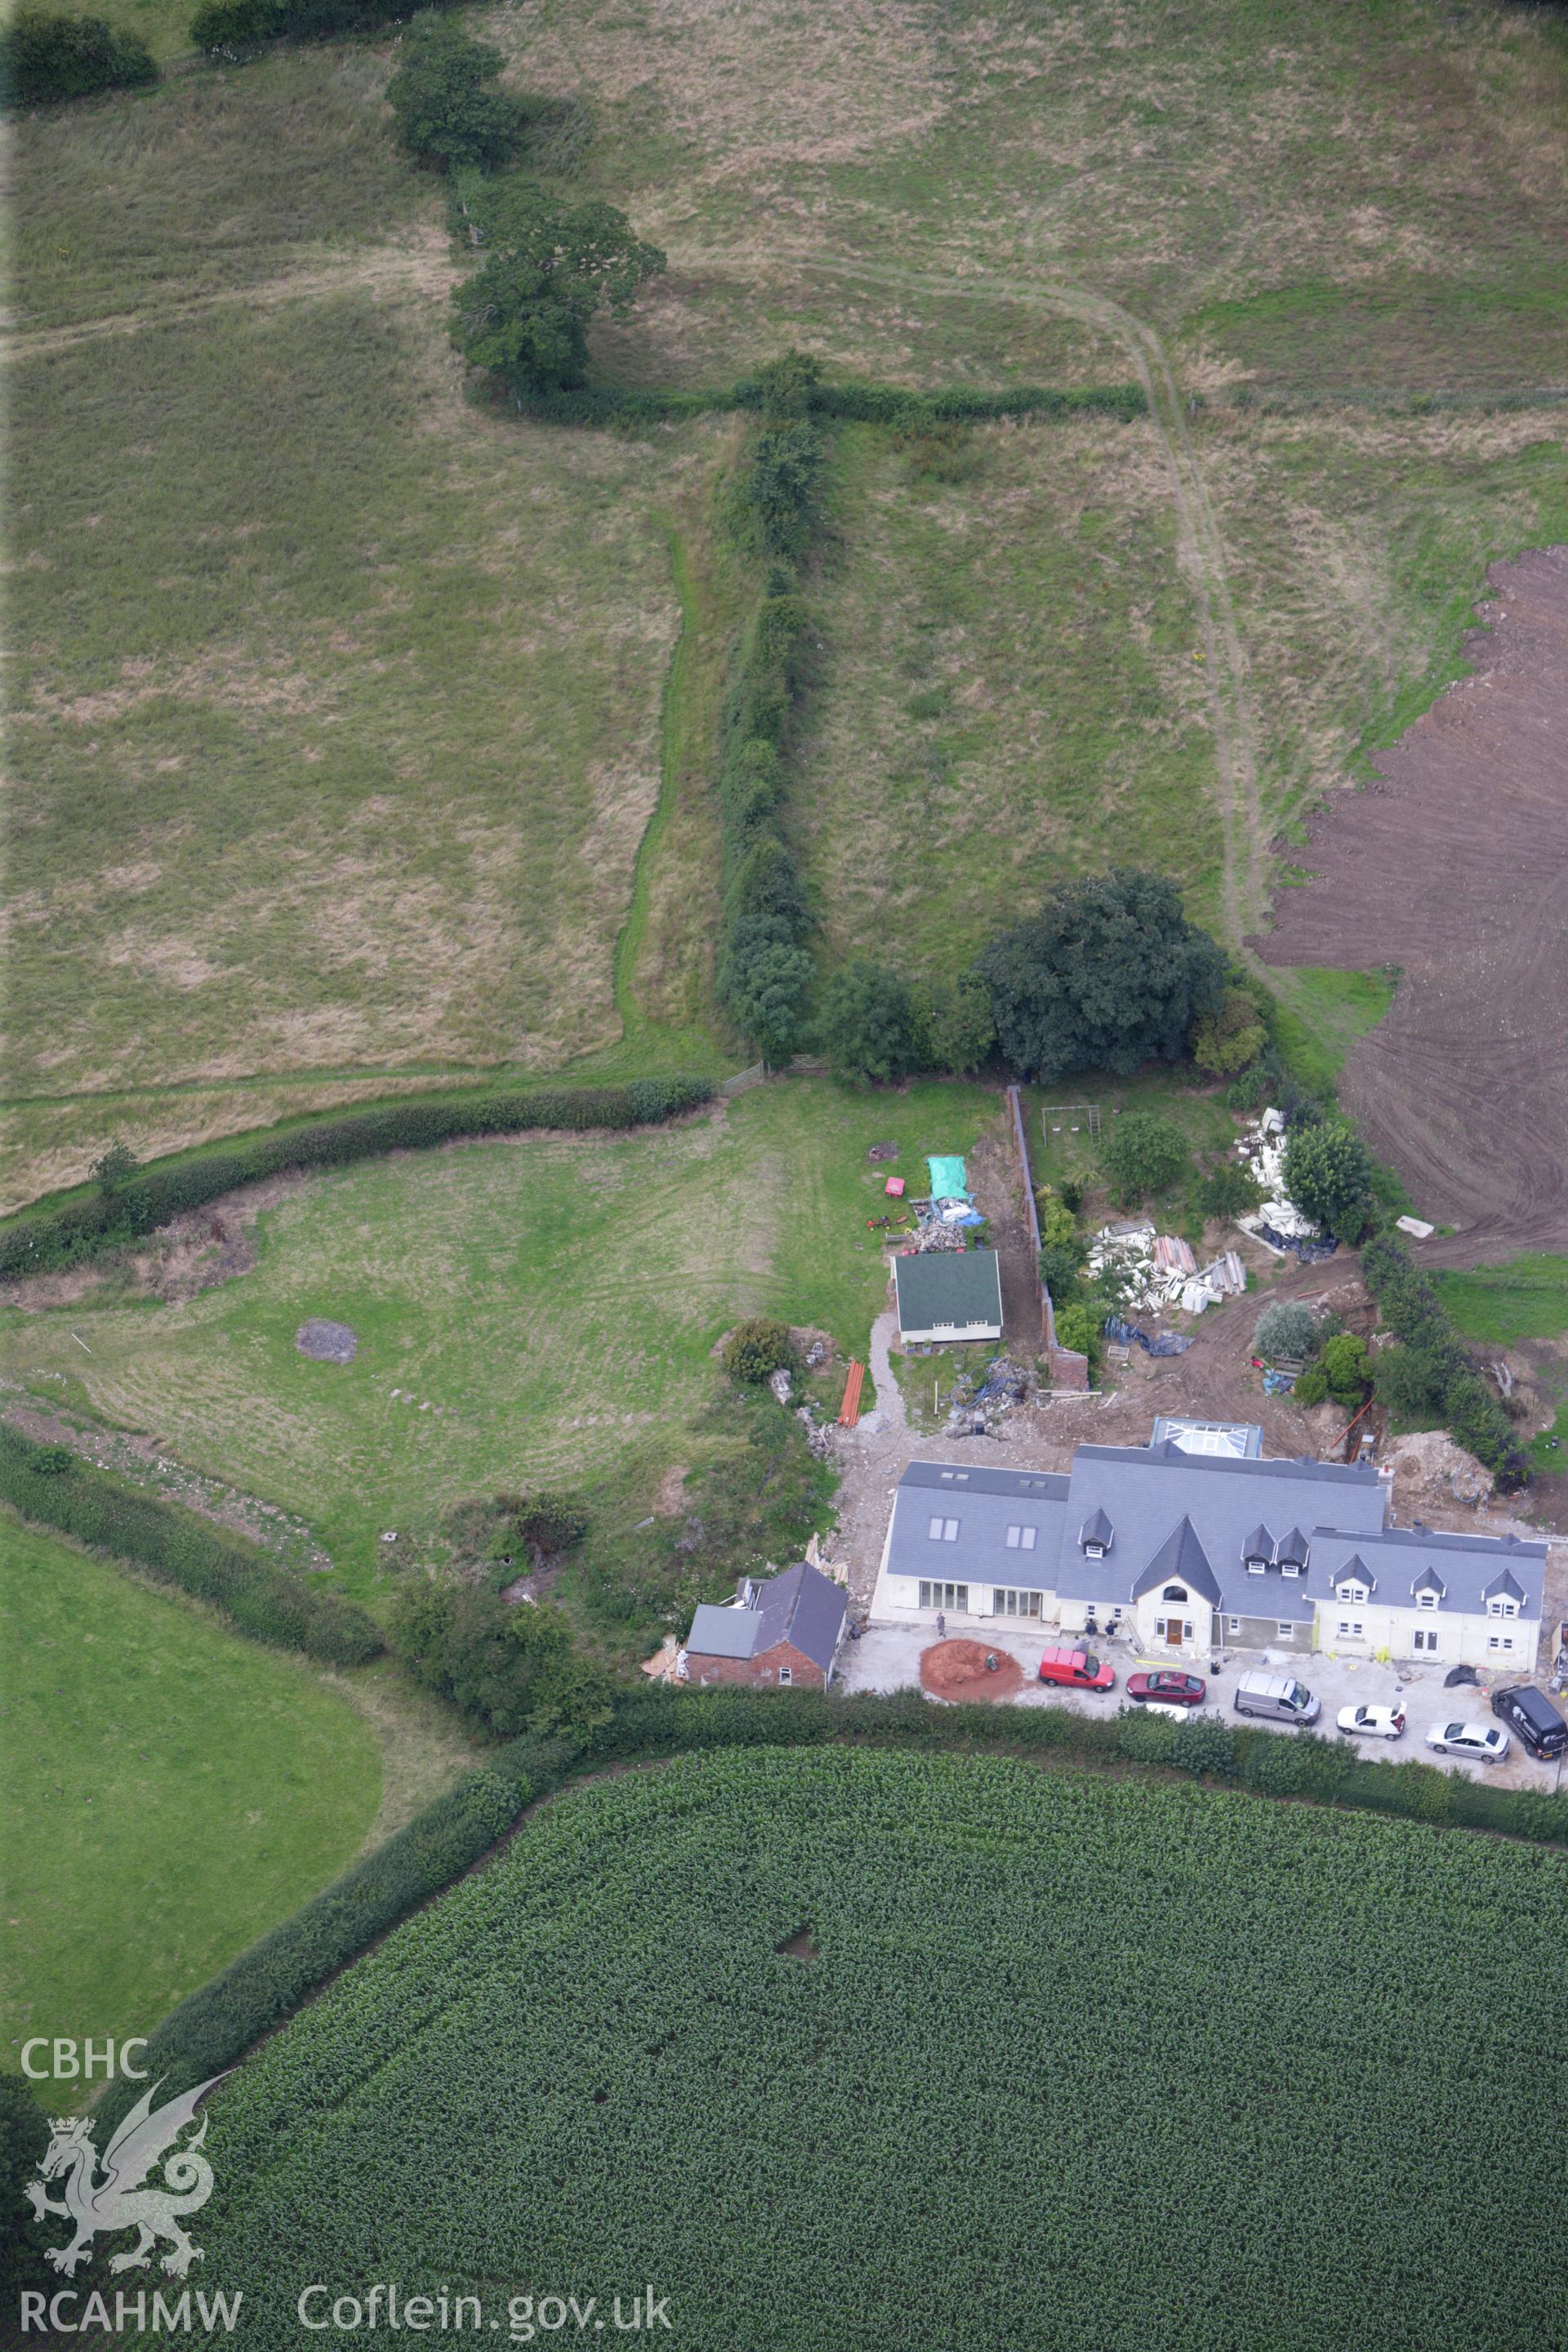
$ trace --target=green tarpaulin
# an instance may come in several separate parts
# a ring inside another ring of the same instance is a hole
[[[955,1156],[928,1157],[927,1164],[930,1174],[931,1198],[968,1198],[964,1159]]]

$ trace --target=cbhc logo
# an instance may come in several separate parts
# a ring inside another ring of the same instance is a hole
[[[21,2059],[22,2071],[31,2081],[91,2079],[100,2070],[107,2080],[117,2075],[134,2080],[146,2080],[146,2069],[131,2063],[131,2052],[144,2053],[147,2037],[130,2037],[116,2046],[112,2036],[100,2044],[89,2039],[80,2044],[75,2039],[34,2037],[22,2045]],[[31,2053],[41,2051],[52,2054],[52,2063],[36,2067],[31,2062]]]

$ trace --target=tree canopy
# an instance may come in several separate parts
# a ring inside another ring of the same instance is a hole
[[[1038,914],[996,938],[982,954],[976,967],[989,990],[1001,1048],[1007,1060],[1026,1076],[1050,1085],[1077,1070],[1095,1069],[1129,1076],[1147,1059],[1176,1060],[1183,1055],[1194,1024],[1218,1009],[1226,991],[1226,959],[1214,940],[1185,920],[1176,886],[1164,877],[1133,868],[1060,884],[1048,894]]]
[[[1290,1128],[1283,1160],[1283,1180],[1291,1202],[1306,1215],[1341,1239],[1354,1244],[1366,1232],[1374,1169],[1369,1154],[1353,1129],[1344,1120],[1330,1119],[1314,1126]]]
[[[458,189],[461,210],[486,257],[478,272],[454,291],[453,339],[468,360],[498,374],[516,396],[579,387],[587,380],[587,326],[600,309],[624,312],[642,283],[666,268],[664,253],[636,237],[623,213],[602,202],[566,203],[526,179],[485,180],[467,175]]]
[[[1100,1155],[1117,1204],[1129,1207],[1172,1184],[1191,1164],[1186,1135],[1174,1122],[1150,1112],[1131,1112],[1121,1118],[1106,1135]]]
[[[399,67],[387,86],[386,99],[397,119],[402,143],[412,152],[427,156],[447,168],[493,170],[505,163],[525,131],[530,109],[522,100],[491,87],[505,67],[502,52],[492,45],[472,39],[456,18],[426,10],[414,18],[401,44]]]

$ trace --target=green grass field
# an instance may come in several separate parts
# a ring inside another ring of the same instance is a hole
[[[710,8],[546,0],[472,16],[507,51],[515,85],[585,99],[597,126],[575,186],[625,206],[670,252],[669,274],[596,345],[605,369],[649,383],[722,382],[794,341],[831,364],[908,383],[1114,380],[1153,368],[1155,423],[976,432],[942,480],[877,433],[837,434],[816,598],[824,629],[798,810],[830,961],[871,927],[910,968],[950,965],[1055,873],[1118,854],[1157,858],[1237,940],[1262,920],[1277,835],[1444,682],[1489,560],[1568,530],[1562,405],[1489,415],[1442,400],[1528,396],[1560,373],[1568,44],[1543,13],[1394,0],[1363,20],[1254,0],[975,9],[953,0],[896,29],[861,0],[812,15],[767,0],[738,26]],[[16,605],[31,676],[19,693],[12,989],[8,1199],[76,1175],[116,1132],[159,1150],[396,1071],[410,1084],[467,1067],[721,1049],[707,1021],[713,846],[703,767],[731,613],[707,530],[728,427],[680,426],[638,440],[532,429],[464,402],[444,336],[450,257],[437,184],[398,156],[380,101],[394,43],[305,47],[18,126]],[[1289,1002],[1325,1064],[1343,1049],[1343,1007]],[[124,19],[180,38],[176,18],[113,0]],[[670,667],[682,612],[691,691]]]
[[[393,1158],[314,1182],[262,1218],[258,1270],[177,1307],[81,1301],[59,1311],[0,1316],[0,1377],[53,1402],[162,1437],[180,1458],[309,1517],[354,1591],[373,1590],[382,1534],[398,1531],[405,1559],[430,1542],[447,1507],[465,1496],[544,1481],[609,1490],[608,1514],[641,1517],[664,1471],[704,1444],[689,1427],[715,1381],[710,1349],[742,1315],[763,1311],[824,1328],[863,1357],[870,1322],[887,1300],[884,1250],[864,1220],[881,1208],[883,1174],[865,1160],[871,1142],[896,1139],[918,1182],[923,1151],[964,1150],[999,1113],[995,1096],[975,1087],[928,1083],[894,1095],[858,1094],[824,1079],[744,1092],[719,1117],[616,1140],[531,1139]],[[321,1315],[348,1322],[361,1343],[348,1367],[309,1361],[293,1346],[299,1325]]]
[[[983,2344],[992,2352],[1141,2352],[1154,2335],[1163,2352],[1298,2352],[1335,2344],[1552,2341],[1560,2300],[1552,2168],[1499,2160],[1496,2135],[1455,2119],[1531,2109],[1540,2100],[1540,2016],[1568,1993],[1559,1926],[1568,1861],[1505,1841],[1205,1790],[904,1753],[731,1752],[603,1782],[556,1801],[488,1871],[405,1927],[275,2039],[213,2098],[205,2284],[245,2291],[237,2344],[294,2347],[297,2295],[311,2281],[362,2296],[372,2281],[481,2296],[485,2326],[552,2294],[629,2302],[634,2282],[667,2297],[672,2339],[700,2352],[838,2352],[843,2345]]]
[[[1520,1256],[1503,1265],[1458,1272],[1437,1272],[1433,1278],[1454,1323],[1466,1337],[1506,1346],[1519,1340],[1556,1337],[1568,1330],[1568,1259],[1541,1253]]]
[[[172,2006],[336,1874],[359,1849],[377,1815],[383,1787],[379,1741],[365,1716],[304,1664],[234,1637],[204,1614],[0,1514],[0,1629],[5,1648],[0,1769],[7,1829],[0,1906],[5,1958],[0,2023],[14,2069],[19,2042],[32,2033],[101,2039],[149,2031]]]

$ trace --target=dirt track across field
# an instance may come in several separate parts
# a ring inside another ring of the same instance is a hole
[[[1568,1246],[1568,546],[1496,564],[1465,652],[1474,674],[1458,681],[1378,760],[1381,782],[1339,797],[1315,819],[1308,862],[1319,878],[1282,895],[1272,935],[1256,944],[1274,965],[1401,966],[1404,975],[1391,1013],[1352,1050],[1339,1091],[1375,1149],[1401,1172],[1420,1215],[1458,1231],[1420,1249],[1424,1263],[1460,1265]]]

